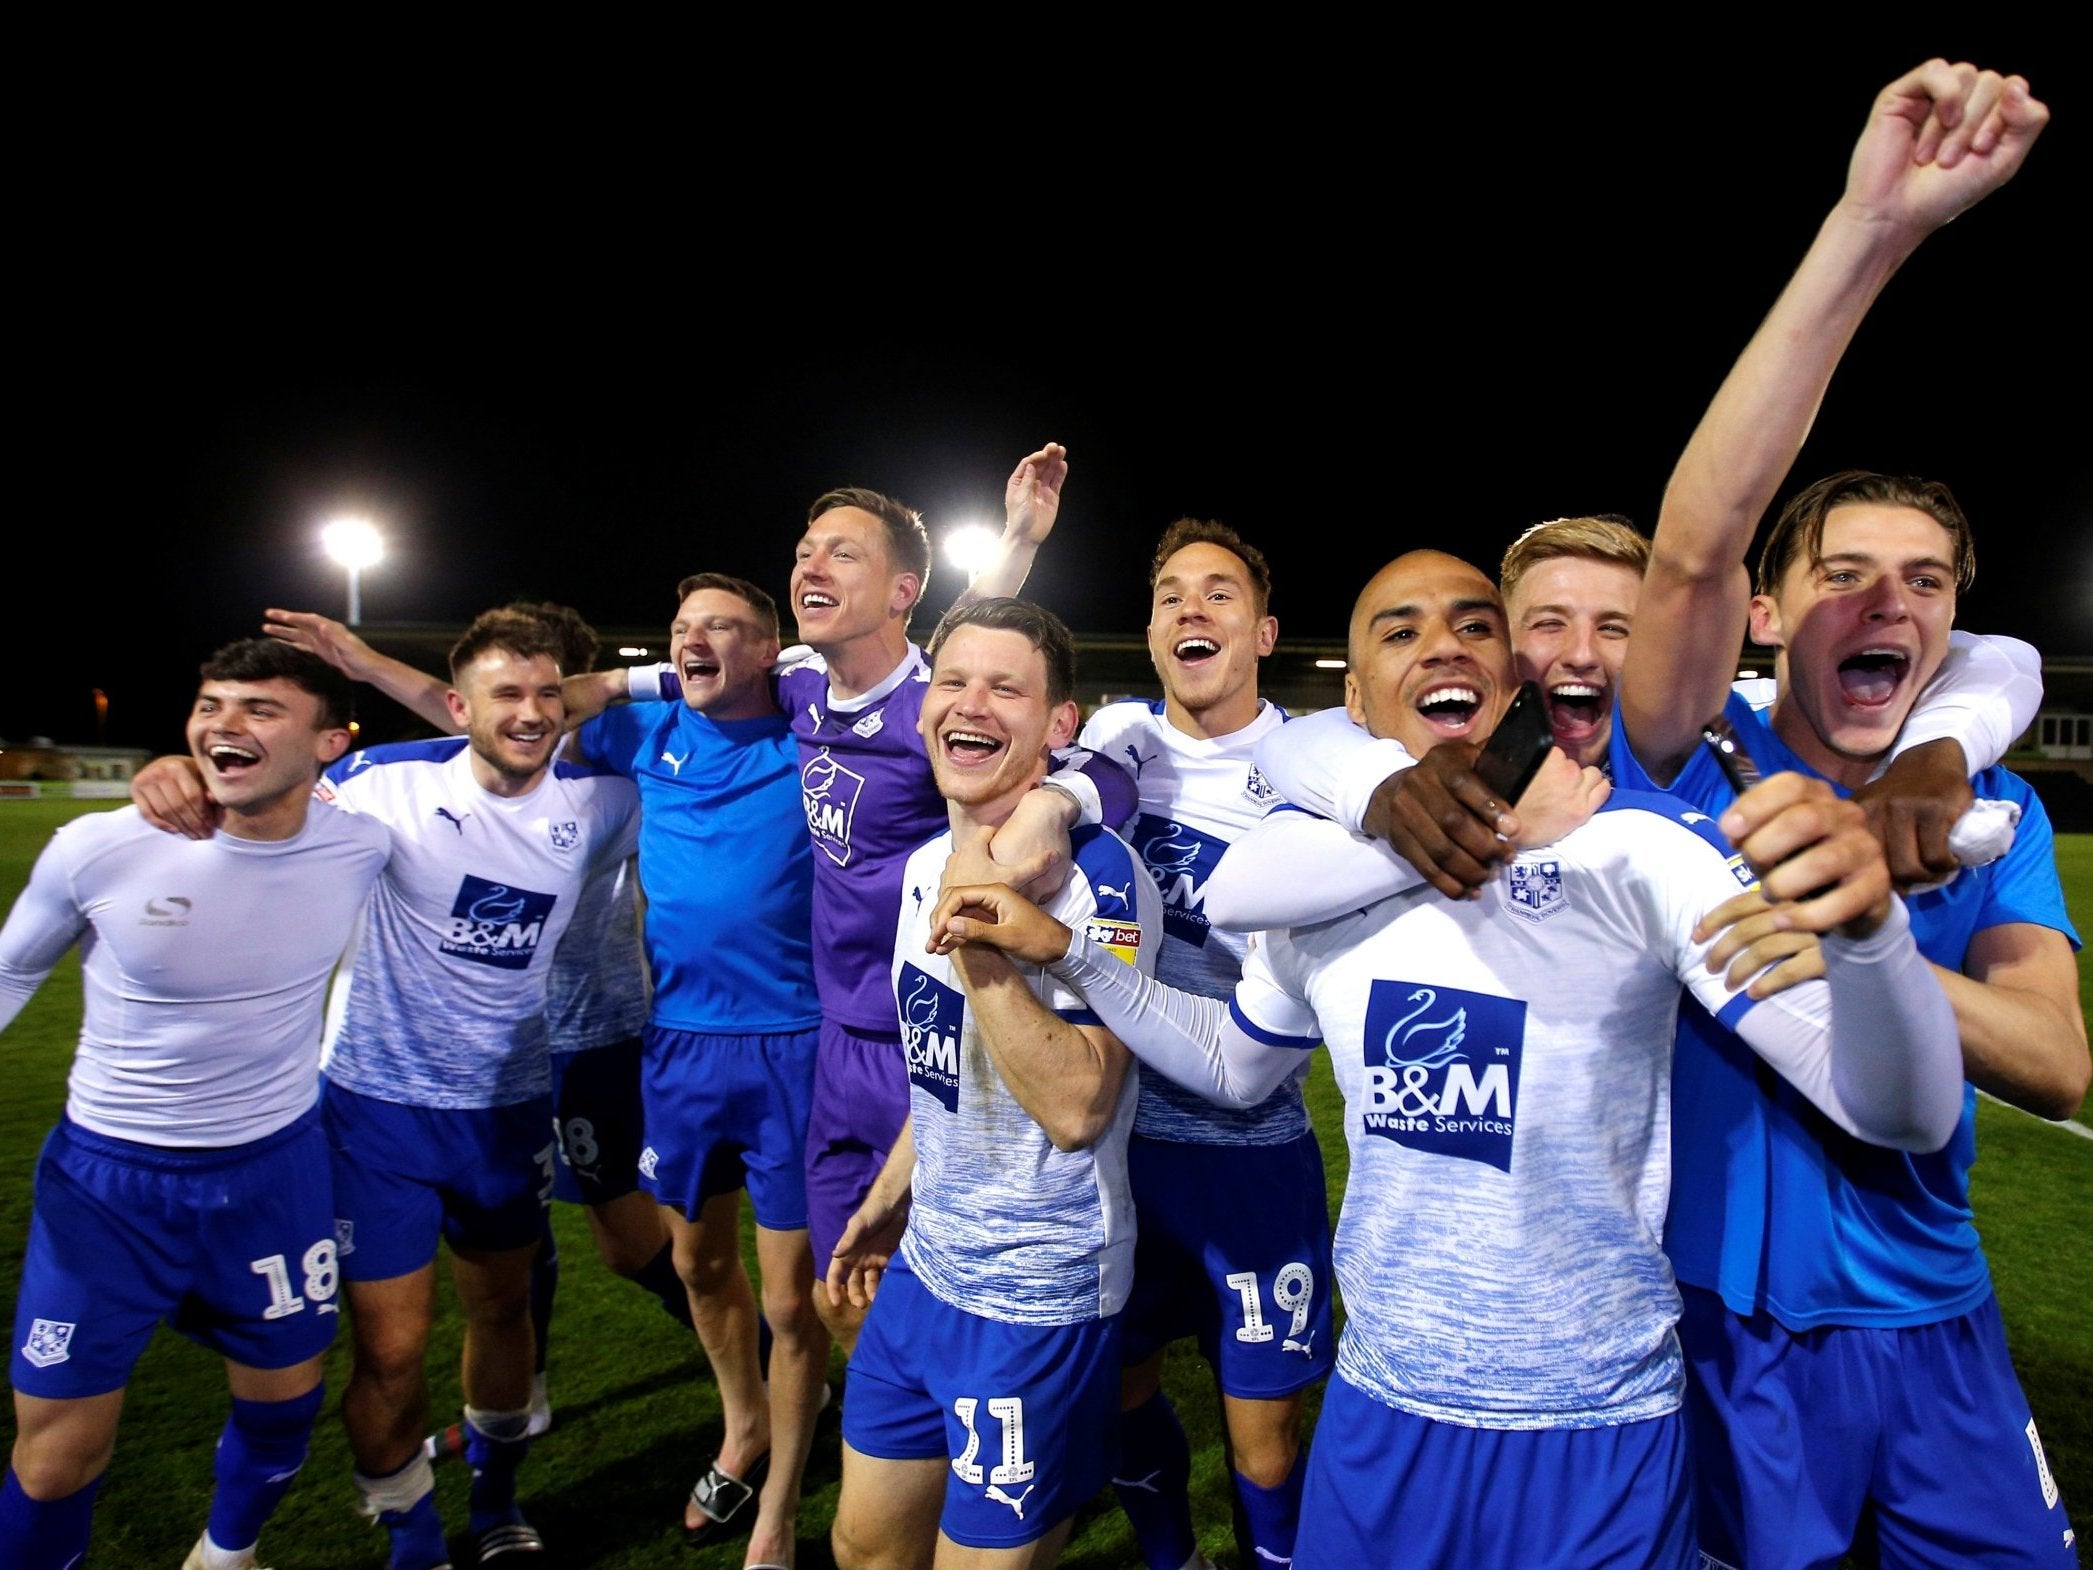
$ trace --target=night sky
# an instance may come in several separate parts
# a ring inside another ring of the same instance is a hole
[[[1963,624],[2024,634],[2054,654],[2093,654],[2093,473],[2085,228],[2093,180],[2093,88],[2064,74],[2084,53],[2029,29],[1921,37],[1892,21],[1874,42],[1787,63],[1771,26],[1709,46],[1533,41],[1520,58],[1434,53],[1415,79],[1385,48],[1327,36],[1183,62],[1168,76],[999,59],[973,87],[816,75],[752,115],[699,90],[611,74],[608,61],[564,95],[418,75],[358,107],[291,91],[150,95],[130,105],[123,150],[35,178],[17,466],[34,480],[11,522],[0,739],[93,740],[92,688],[110,693],[109,742],[174,747],[199,658],[275,604],[343,613],[343,573],[317,554],[318,522],[345,508],[374,516],[392,551],[363,581],[366,622],[454,622],[515,595],[567,600],[600,626],[665,625],[682,574],[729,570],[782,594],[807,501],[831,484],[869,484],[924,509],[933,531],[970,516],[999,522],[1001,483],[1017,456],[1051,438],[1072,455],[1064,513],[1028,590],[1086,633],[1134,633],[1146,619],[1145,560],[1161,528],[1180,513],[1223,517],[1270,554],[1282,636],[1339,636],[1353,591],[1390,554],[1431,543],[1489,565],[1524,525],[1575,511],[1614,510],[1651,525],[1671,459],[1828,208],[1876,88],[1933,51],[2024,72],[2055,115],[2019,180],[1931,241],[1888,289],[1833,387],[1795,480],[1854,465],[1947,479],[1975,520],[1981,570]],[[941,566],[927,604],[947,603],[957,574]]]

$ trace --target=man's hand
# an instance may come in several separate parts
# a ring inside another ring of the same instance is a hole
[[[948,885],[934,911],[926,951],[935,954],[949,954],[964,944],[975,943],[1002,951],[1012,959],[1044,966],[1065,957],[1073,937],[1070,930],[1005,884]]]
[[[168,755],[152,760],[132,778],[130,794],[142,817],[156,829],[198,840],[211,839],[222,818],[222,807],[206,793],[200,770],[192,758],[180,755]]]
[[[981,851],[993,860],[993,871],[977,870],[966,882],[1005,881],[1033,900],[1049,900],[1066,882],[1071,859],[1070,828],[1079,811],[1073,797],[1058,788],[1034,788],[1023,795],[1004,824],[980,842]],[[955,842],[956,851],[970,849]],[[948,875],[947,884],[960,880]]]
[[[1610,795],[1613,783],[1598,768],[1581,766],[1558,748],[1553,748],[1516,804],[1517,814],[1513,842],[1522,851],[1554,843],[1589,820]]]
[[[1068,471],[1066,450],[1060,443],[1049,443],[1020,461],[1006,483],[1006,539],[1035,547],[1046,539],[1057,521],[1061,490]]]
[[[1954,826],[1974,800],[1965,754],[1959,742],[1946,738],[1921,745],[1893,759],[1881,777],[1855,790],[1852,799],[1861,805],[1870,828],[1882,842],[1893,883],[1901,892],[1916,886],[1944,883],[1960,866],[1949,842]]]
[[[315,655],[353,680],[368,680],[375,653],[363,639],[344,624],[319,614],[268,608],[262,630],[266,635]]]
[[[1383,840],[1437,890],[1451,899],[1475,898],[1513,849],[1511,839],[1521,831],[1521,820],[1496,798],[1471,767],[1479,749],[1468,743],[1441,742],[1412,767],[1401,769],[1376,788],[1361,822],[1366,836]]]
[[[1773,775],[1737,799],[1721,816],[1719,826],[1760,876],[1762,893],[1773,909],[1765,915],[1765,931],[1838,932],[1854,940],[1871,935],[1888,916],[1892,888],[1881,845],[1868,830],[1864,811],[1854,802],[1837,797],[1825,781],[1791,772]]]
[[[2012,178],[2048,120],[2048,108],[2032,97],[2025,79],[1934,58],[1882,89],[1852,156],[1842,205],[1857,217],[1906,229],[1916,238],[1950,221]]]
[[[1771,904],[1756,887],[1735,896],[1704,916],[1694,931],[1695,940],[1704,942],[1717,933],[1723,934],[1707,954],[1706,965],[1710,972],[1726,972],[1725,983],[1733,991],[1750,981],[1749,997],[1762,1000],[1806,980],[1821,978],[1825,973],[1821,944],[1815,933],[1781,927],[1775,919],[1785,908]]]
[[[912,1196],[905,1186],[893,1202],[882,1199],[877,1184],[858,1211],[849,1219],[828,1265],[825,1282],[831,1306],[867,1307],[872,1303],[882,1277],[905,1232]]]

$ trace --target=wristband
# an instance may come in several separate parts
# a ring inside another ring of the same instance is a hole
[[[656,664],[626,667],[627,697],[635,702],[672,701],[681,697],[681,685],[674,665],[665,662]]]

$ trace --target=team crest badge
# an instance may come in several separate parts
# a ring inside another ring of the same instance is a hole
[[[571,820],[550,825],[550,837],[553,848],[562,852],[572,850],[578,844],[580,838],[577,821]]]
[[[883,727],[884,719],[883,710],[875,710],[860,718],[852,727],[853,731],[861,737],[868,739],[877,734]]]
[[[68,1360],[70,1355],[70,1343],[76,1328],[76,1323],[53,1321],[39,1318],[33,1320],[22,1350],[26,1361],[39,1368],[46,1368]]]
[[[656,1179],[659,1158],[655,1147],[648,1145],[643,1150],[638,1161],[638,1169],[641,1175],[649,1180]]]
[[[344,1257],[355,1253],[353,1237],[354,1224],[352,1220],[344,1218],[335,1218],[336,1252],[338,1257]]]
[[[1253,803],[1267,808],[1280,799],[1279,794],[1254,764],[1250,769],[1244,785],[1244,793]]]
[[[1510,866],[1505,898],[1516,913],[1534,921],[1544,920],[1567,906],[1560,863],[1555,860],[1528,862],[1520,860]]]

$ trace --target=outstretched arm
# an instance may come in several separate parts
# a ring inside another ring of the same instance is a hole
[[[1676,465],[1666,490],[1621,681],[1621,714],[1639,761],[1661,782],[1673,779],[1698,743],[1701,728],[1722,706],[1745,629],[1750,591],[1744,560],[1754,531],[1799,451],[1837,364],[1880,290],[1926,236],[2012,178],[2048,117],[2023,80],[1933,59],[1890,84],[1878,97],[1850,161],[1846,188],[1790,282],[1716,394]]]
[[[1016,595],[1021,591],[1039,549],[1057,522],[1061,491],[1068,469],[1065,447],[1051,442],[1020,460],[1006,483],[1006,524],[991,559],[954,601],[955,606],[983,599]]]
[[[444,734],[458,733],[444,696],[450,690],[445,680],[378,652],[346,625],[321,615],[272,608],[265,611],[264,633],[318,656],[351,679],[371,685]],[[630,700],[627,670],[615,668],[596,672],[579,672],[562,679],[565,727],[570,731],[612,704]]]

